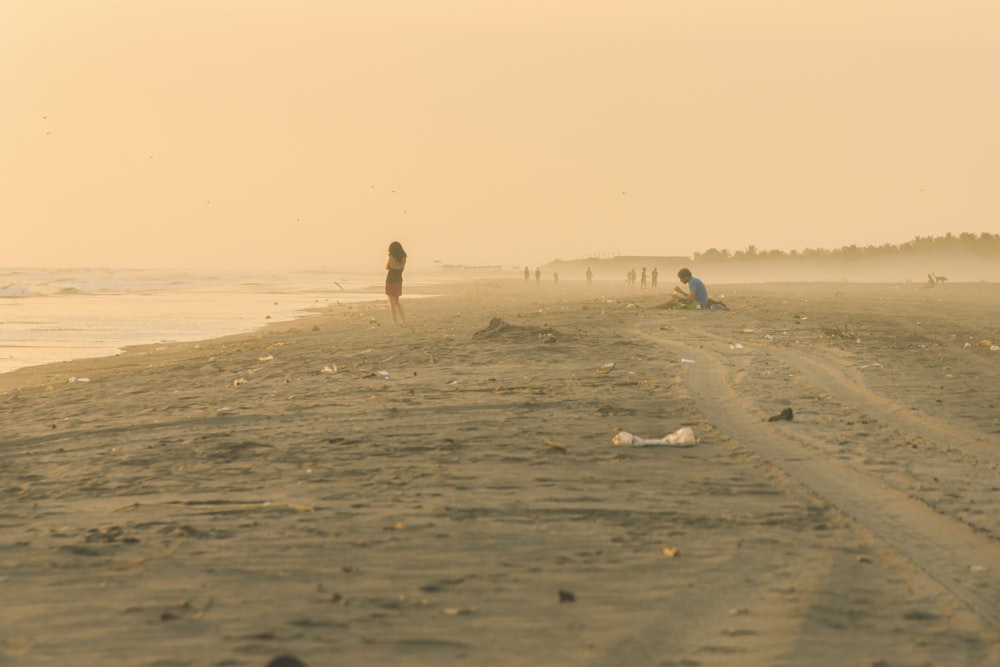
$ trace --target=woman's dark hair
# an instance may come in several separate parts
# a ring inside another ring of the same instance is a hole
[[[678,273],[678,278],[682,279],[688,279],[692,277],[691,271],[686,268],[682,268]]]
[[[388,251],[391,256],[397,261],[401,261],[407,257],[407,255],[402,246],[398,241],[393,241],[389,246]]]

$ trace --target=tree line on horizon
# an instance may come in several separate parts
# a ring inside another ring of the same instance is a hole
[[[790,260],[800,259],[859,260],[871,258],[898,257],[959,251],[985,258],[1000,259],[1000,234],[963,232],[957,235],[950,233],[940,236],[917,236],[910,241],[898,245],[888,244],[860,246],[856,245],[844,246],[838,249],[807,248],[800,251],[762,250],[753,245],[731,252],[727,249],[711,249],[693,254],[692,261],[739,261],[767,259]]]

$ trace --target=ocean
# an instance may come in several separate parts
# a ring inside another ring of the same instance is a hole
[[[201,340],[256,330],[270,323],[293,320],[332,304],[382,300],[383,273],[358,274],[325,272],[252,273],[101,269],[0,269],[0,373],[23,367],[82,358],[114,355],[129,345]]]

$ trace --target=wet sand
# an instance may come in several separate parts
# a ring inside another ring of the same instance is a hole
[[[666,297],[610,283],[551,285],[485,279],[443,287],[444,297],[402,300],[409,323],[394,328],[384,303],[332,307],[306,319],[220,340],[136,348],[120,356],[24,369],[0,377],[0,665],[263,665],[279,654],[295,655],[310,667],[397,665],[911,666],[1000,664],[1000,355],[1000,286],[993,284],[906,285],[829,283],[708,286],[732,308],[726,313],[650,309]],[[700,440],[694,446],[615,447],[616,429],[656,438],[689,426]],[[789,408],[794,418],[769,421]]]

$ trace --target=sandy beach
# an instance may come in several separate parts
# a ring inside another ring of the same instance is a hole
[[[23,369],[0,376],[0,665],[263,666],[280,654],[293,655],[310,667],[424,665],[965,667],[1000,664],[1000,355],[1000,284],[945,285],[822,283],[712,285],[731,311],[658,311],[671,285],[655,294],[612,283],[527,284],[519,280],[482,279],[433,288],[444,295],[419,300],[404,292],[407,325],[393,327],[385,302],[332,306],[304,319],[225,339],[134,348],[118,356]],[[614,446],[617,430],[657,439],[684,426],[699,438],[694,446]]]

